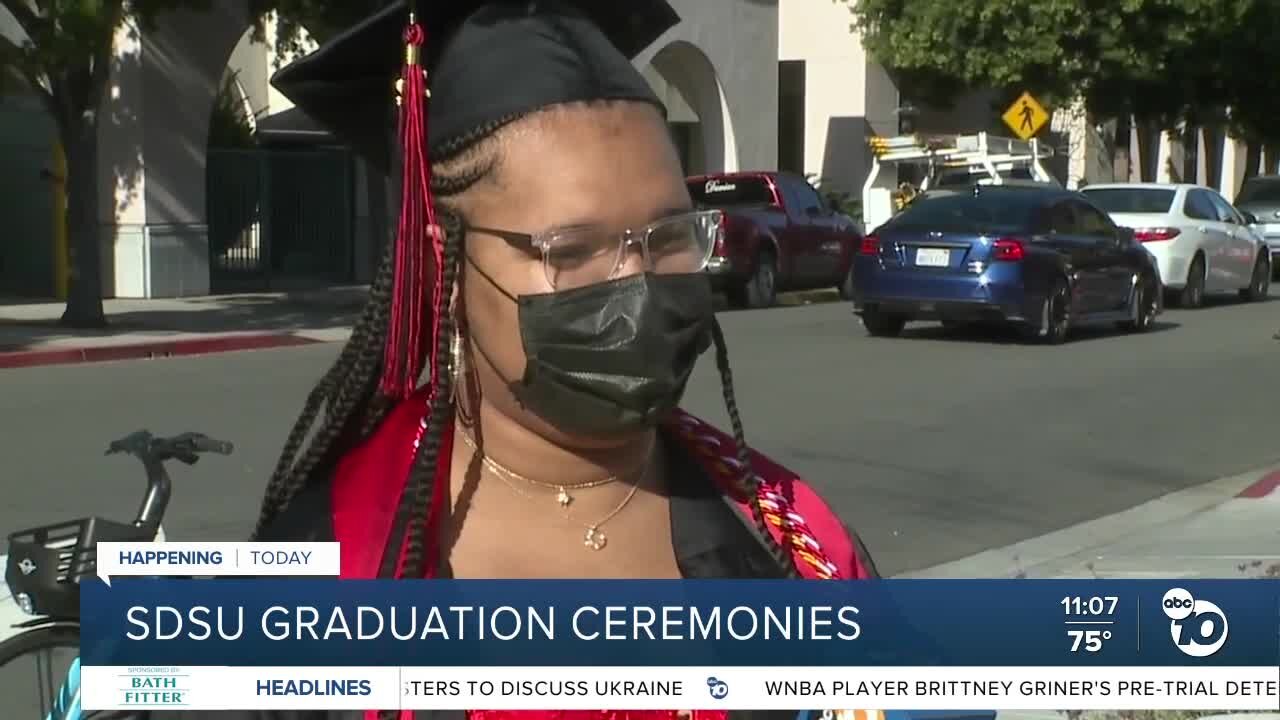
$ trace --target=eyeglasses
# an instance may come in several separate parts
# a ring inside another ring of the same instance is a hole
[[[662,274],[696,273],[705,269],[722,235],[722,213],[718,210],[700,210],[667,217],[635,230],[628,229],[620,233],[590,226],[576,226],[529,234],[485,227],[468,226],[467,231],[492,235],[541,254],[546,279],[554,290],[571,289],[613,279],[620,272],[633,245],[639,245],[646,270]]]

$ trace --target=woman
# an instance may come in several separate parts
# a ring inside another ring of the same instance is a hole
[[[370,301],[339,358],[308,398],[266,492],[256,537],[263,540],[339,540],[345,578],[866,578],[875,572],[857,542],[809,487],[746,446],[732,388],[728,360],[704,271],[718,235],[718,215],[693,211],[660,103],[629,60],[679,20],[665,1],[434,3],[418,18],[433,36],[423,49],[421,27],[411,24],[401,89],[402,215],[398,237],[372,285]],[[380,165],[391,165],[378,106],[388,104],[405,8],[395,6],[282,72],[274,82],[306,113]],[[731,437],[675,409],[697,359],[713,343],[733,432]],[[666,718],[674,713],[609,713],[609,717]],[[564,713],[564,717],[600,718],[602,713]],[[420,63],[430,71],[424,96]],[[351,716],[298,713],[287,718]],[[285,718],[261,712],[237,718]]]

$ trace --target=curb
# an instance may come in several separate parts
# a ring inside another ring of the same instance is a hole
[[[325,341],[297,335],[277,334],[244,335],[150,341],[126,344],[24,351],[0,352],[0,369],[22,368],[29,367],[187,356],[316,344]]]
[[[961,578],[1008,577],[1014,567],[1024,570],[1061,561],[1083,552],[1114,543],[1218,507],[1234,499],[1260,499],[1280,488],[1280,470],[1273,464],[1265,468],[1218,479],[1152,499],[1135,507],[1002,547],[990,549],[965,558],[902,574],[898,578]]]

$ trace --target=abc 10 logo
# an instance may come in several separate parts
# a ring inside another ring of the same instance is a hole
[[[1170,621],[1170,632],[1176,647],[1189,656],[1202,658],[1211,656],[1219,651],[1227,641],[1228,623],[1225,613],[1214,603],[1194,598],[1190,591],[1182,588],[1173,588],[1165,593],[1161,602],[1161,608]]]

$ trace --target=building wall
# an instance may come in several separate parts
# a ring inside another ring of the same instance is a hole
[[[868,58],[857,36],[850,29],[851,17],[847,5],[813,0],[779,0],[778,59],[805,62],[805,93],[804,172],[818,176],[828,188],[855,192],[861,185],[871,165],[866,140],[870,134],[893,134],[897,128],[898,92],[882,68]]]
[[[675,85],[681,93],[683,102],[697,117],[702,128],[702,143],[707,146],[704,170],[772,169],[777,163],[777,114],[778,0],[672,0],[683,21],[636,58],[636,64],[650,76],[656,72],[668,86]],[[664,85],[659,92],[670,92]]]
[[[0,222],[0,296],[47,297],[54,295],[54,213],[55,189],[46,173],[54,168],[57,133],[55,125],[36,96],[15,83],[6,90],[8,94],[0,97]],[[9,12],[0,5],[0,37],[21,43],[26,38]]]
[[[53,169],[56,130],[37,98],[29,94],[0,96],[0,222],[0,296],[49,297],[55,293],[54,266],[54,207],[55,189],[45,172]]]

